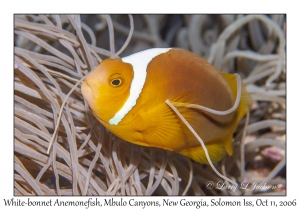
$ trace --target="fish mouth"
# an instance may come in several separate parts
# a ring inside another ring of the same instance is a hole
[[[90,87],[89,83],[85,80],[83,82],[83,86],[87,86]]]
[[[84,80],[81,87],[81,91],[83,95],[87,92],[91,92],[91,86],[85,81]]]
[[[81,88],[81,92],[83,96],[87,101],[90,105],[91,100],[92,102],[93,97],[92,93],[92,89],[90,85],[87,81],[83,81]]]

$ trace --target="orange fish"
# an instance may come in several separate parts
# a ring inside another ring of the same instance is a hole
[[[176,48],[153,48],[133,54],[124,58],[110,59],[103,60],[96,69],[88,75],[82,85],[81,91],[96,118],[113,133],[122,139],[138,145],[161,148],[183,154],[200,163],[208,163],[205,153],[200,143],[173,110],[166,104],[166,100],[188,104],[196,104],[216,110],[227,110],[234,106],[237,95],[237,88],[236,75],[222,73],[204,59],[195,54],[185,50]],[[222,159],[227,152],[230,156],[233,152],[232,145],[233,134],[240,120],[248,111],[252,103],[252,99],[243,85],[240,102],[236,110],[229,114],[221,116],[192,108],[178,107],[178,110],[203,140],[213,163]]]

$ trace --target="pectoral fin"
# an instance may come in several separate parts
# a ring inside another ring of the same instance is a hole
[[[134,121],[134,129],[139,131],[143,137],[144,143],[148,146],[158,147],[161,148],[173,151],[177,151],[178,149],[183,147],[184,143],[185,135],[184,129],[180,121],[176,115],[170,107],[166,104],[162,104],[150,110],[140,110]]]

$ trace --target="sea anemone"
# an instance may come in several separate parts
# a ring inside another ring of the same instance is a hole
[[[14,146],[14,195],[271,195],[285,195],[286,177],[285,171],[286,159],[285,155],[286,135],[286,99],[285,39],[286,15],[132,15],[53,15],[15,15],[14,28]],[[191,51],[203,57],[223,72],[239,74],[255,102],[247,117],[241,121],[234,135],[234,154],[213,165],[217,171],[242,186],[246,184],[250,189],[255,181],[272,187],[249,190],[240,186],[235,190],[219,187],[230,184],[218,176],[210,166],[197,163],[184,156],[160,149],[137,146],[119,139],[102,126],[92,114],[80,91],[80,80],[97,66],[105,58],[123,56],[152,47],[180,47]],[[214,187],[208,187],[207,183],[212,183]]]

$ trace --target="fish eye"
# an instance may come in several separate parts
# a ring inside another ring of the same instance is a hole
[[[111,82],[112,85],[115,86],[119,86],[121,83],[121,79],[113,79]]]
[[[113,87],[120,87],[118,86],[122,85],[123,81],[123,77],[121,75],[117,74],[113,75],[110,77],[110,85]]]

